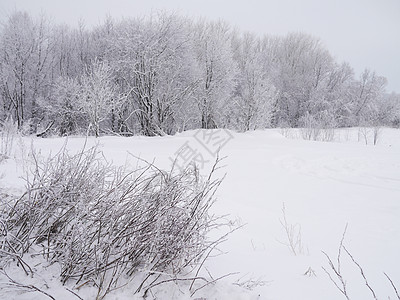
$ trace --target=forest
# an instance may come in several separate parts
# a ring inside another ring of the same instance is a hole
[[[89,27],[82,21],[75,27],[57,23],[44,15],[36,17],[17,10],[0,23],[0,299],[138,299],[204,300],[209,299],[249,300],[272,299],[400,299],[398,285],[400,274],[398,266],[400,216],[400,129],[400,94],[386,92],[387,79],[370,69],[358,73],[349,63],[338,61],[319,38],[300,32],[289,33],[283,36],[261,35],[241,31],[222,21],[196,20],[165,12],[135,18],[115,19],[108,17],[97,26]],[[298,139],[332,141],[336,143],[316,143]]]
[[[387,79],[366,68],[358,77],[347,62],[338,62],[318,38],[299,32],[290,33],[284,36],[260,36],[233,28],[223,21],[193,20],[178,15],[161,12],[146,17],[116,20],[108,17],[99,25],[89,29],[82,22],[75,28],[53,22],[45,16],[33,17],[24,12],[16,11],[0,27],[0,120],[12,120],[21,132],[40,136],[55,135],[61,136],[87,134],[96,136],[114,134],[126,136],[137,135],[153,136],[171,134],[192,129],[226,128],[241,132],[251,130],[275,127],[292,128],[311,126],[321,128],[330,128],[360,126],[400,126],[400,95],[386,92],[385,87]]]

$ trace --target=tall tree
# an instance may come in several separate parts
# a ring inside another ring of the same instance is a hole
[[[223,127],[224,113],[225,108],[233,93],[235,86],[235,80],[237,73],[237,65],[233,58],[231,43],[231,34],[229,26],[225,23],[221,22],[200,22],[195,25],[194,31],[195,33],[195,49],[200,76],[199,87],[196,94],[197,101],[201,116],[201,128],[214,128],[219,126]]]
[[[107,63],[96,60],[91,66],[89,66],[86,74],[81,77],[81,86],[78,99],[78,105],[87,116],[89,120],[89,126],[93,131],[96,137],[99,137],[100,133],[101,125],[107,118],[112,109],[113,105],[115,105],[116,94],[112,82],[112,72],[110,67]]]
[[[0,65],[1,77],[1,92],[3,113],[10,114],[16,121],[20,130],[26,121],[31,122],[31,131],[36,131],[36,127],[42,118],[38,109],[38,101],[49,96],[51,85],[51,69],[54,61],[53,52],[55,43],[52,37],[50,26],[44,17],[36,21],[32,20],[27,13],[17,12],[10,17],[2,32],[0,49],[1,53]]]
[[[276,90],[271,81],[269,71],[265,60],[267,55],[264,52],[265,49],[261,40],[254,35],[249,33],[245,33],[240,37],[236,37],[233,42],[233,46],[234,58],[238,65],[237,83],[233,100],[230,106],[231,117],[236,119],[235,128],[241,130],[253,130],[257,128],[264,128],[270,126],[272,114],[272,107],[276,99]]]
[[[366,123],[370,120],[374,110],[376,110],[375,105],[376,103],[382,95],[387,82],[385,78],[377,75],[373,72],[367,69],[366,69],[361,73],[359,81],[355,83],[353,94],[353,109],[354,119],[357,124]]]
[[[277,123],[285,123],[294,126],[298,126],[300,118],[307,112],[312,113],[318,112],[321,108],[319,105],[325,94],[326,81],[329,76],[333,60],[328,51],[324,48],[319,40],[305,34],[299,33],[293,33],[281,38],[276,39],[275,54],[276,57],[275,62],[276,75],[274,77],[274,84],[279,91],[276,113],[277,113]]]
[[[118,57],[117,68],[123,79],[121,84],[125,86],[126,93],[131,100],[133,111],[139,123],[142,135],[157,135],[174,132],[176,129],[175,125],[176,115],[185,101],[193,92],[197,79],[193,76],[194,58],[191,52],[191,41],[184,19],[171,15],[162,14],[156,19],[137,20],[129,22],[121,22],[113,45]]]

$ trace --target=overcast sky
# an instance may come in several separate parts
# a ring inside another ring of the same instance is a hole
[[[4,21],[14,10],[24,10],[35,15],[44,12],[56,22],[77,25],[79,19],[83,19],[88,26],[97,25],[108,15],[117,18],[121,17],[145,15],[161,9],[192,17],[206,17],[211,20],[223,19],[240,29],[261,34],[285,34],[292,31],[301,31],[319,37],[338,61],[348,61],[358,74],[365,68],[370,68],[388,79],[387,91],[400,93],[400,0],[244,0],[239,1],[205,0],[115,0],[109,1],[99,0],[0,0],[0,20]]]

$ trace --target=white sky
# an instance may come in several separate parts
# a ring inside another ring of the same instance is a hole
[[[212,20],[223,19],[240,29],[254,32],[260,34],[284,34],[291,31],[301,31],[319,37],[339,62],[348,61],[358,74],[366,67],[376,71],[380,75],[385,76],[388,80],[387,91],[400,93],[400,0],[249,0],[149,0],[116,0],[110,1],[96,0],[0,0],[0,22],[4,21],[15,9],[24,10],[35,15],[42,12],[53,18],[54,22],[76,25],[81,18],[88,26],[100,24],[107,14],[117,18],[121,17],[146,15],[154,11],[162,9],[188,16],[205,17]]]

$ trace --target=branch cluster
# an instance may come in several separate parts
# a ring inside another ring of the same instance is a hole
[[[152,280],[151,285],[162,279],[164,274],[169,274],[168,278],[175,277],[188,269],[193,271],[215,245],[216,241],[210,241],[206,236],[211,230],[221,225],[221,219],[210,214],[209,210],[214,201],[214,194],[221,181],[211,176],[203,180],[195,166],[190,167],[180,172],[164,172],[150,164],[133,172],[127,172],[123,169],[112,167],[100,154],[99,150],[95,147],[71,156],[64,148],[58,155],[44,161],[34,155],[36,164],[28,181],[27,191],[17,200],[11,204],[2,205],[0,217],[0,262],[3,266],[12,259],[17,261],[27,274],[33,272],[23,259],[26,254],[42,255],[51,263],[59,263],[61,267],[60,277],[63,284],[71,282],[78,288],[86,284],[92,284],[99,288],[99,299],[118,286],[121,278],[130,279],[139,274],[145,278],[138,288],[137,292],[147,285],[147,280]]]

